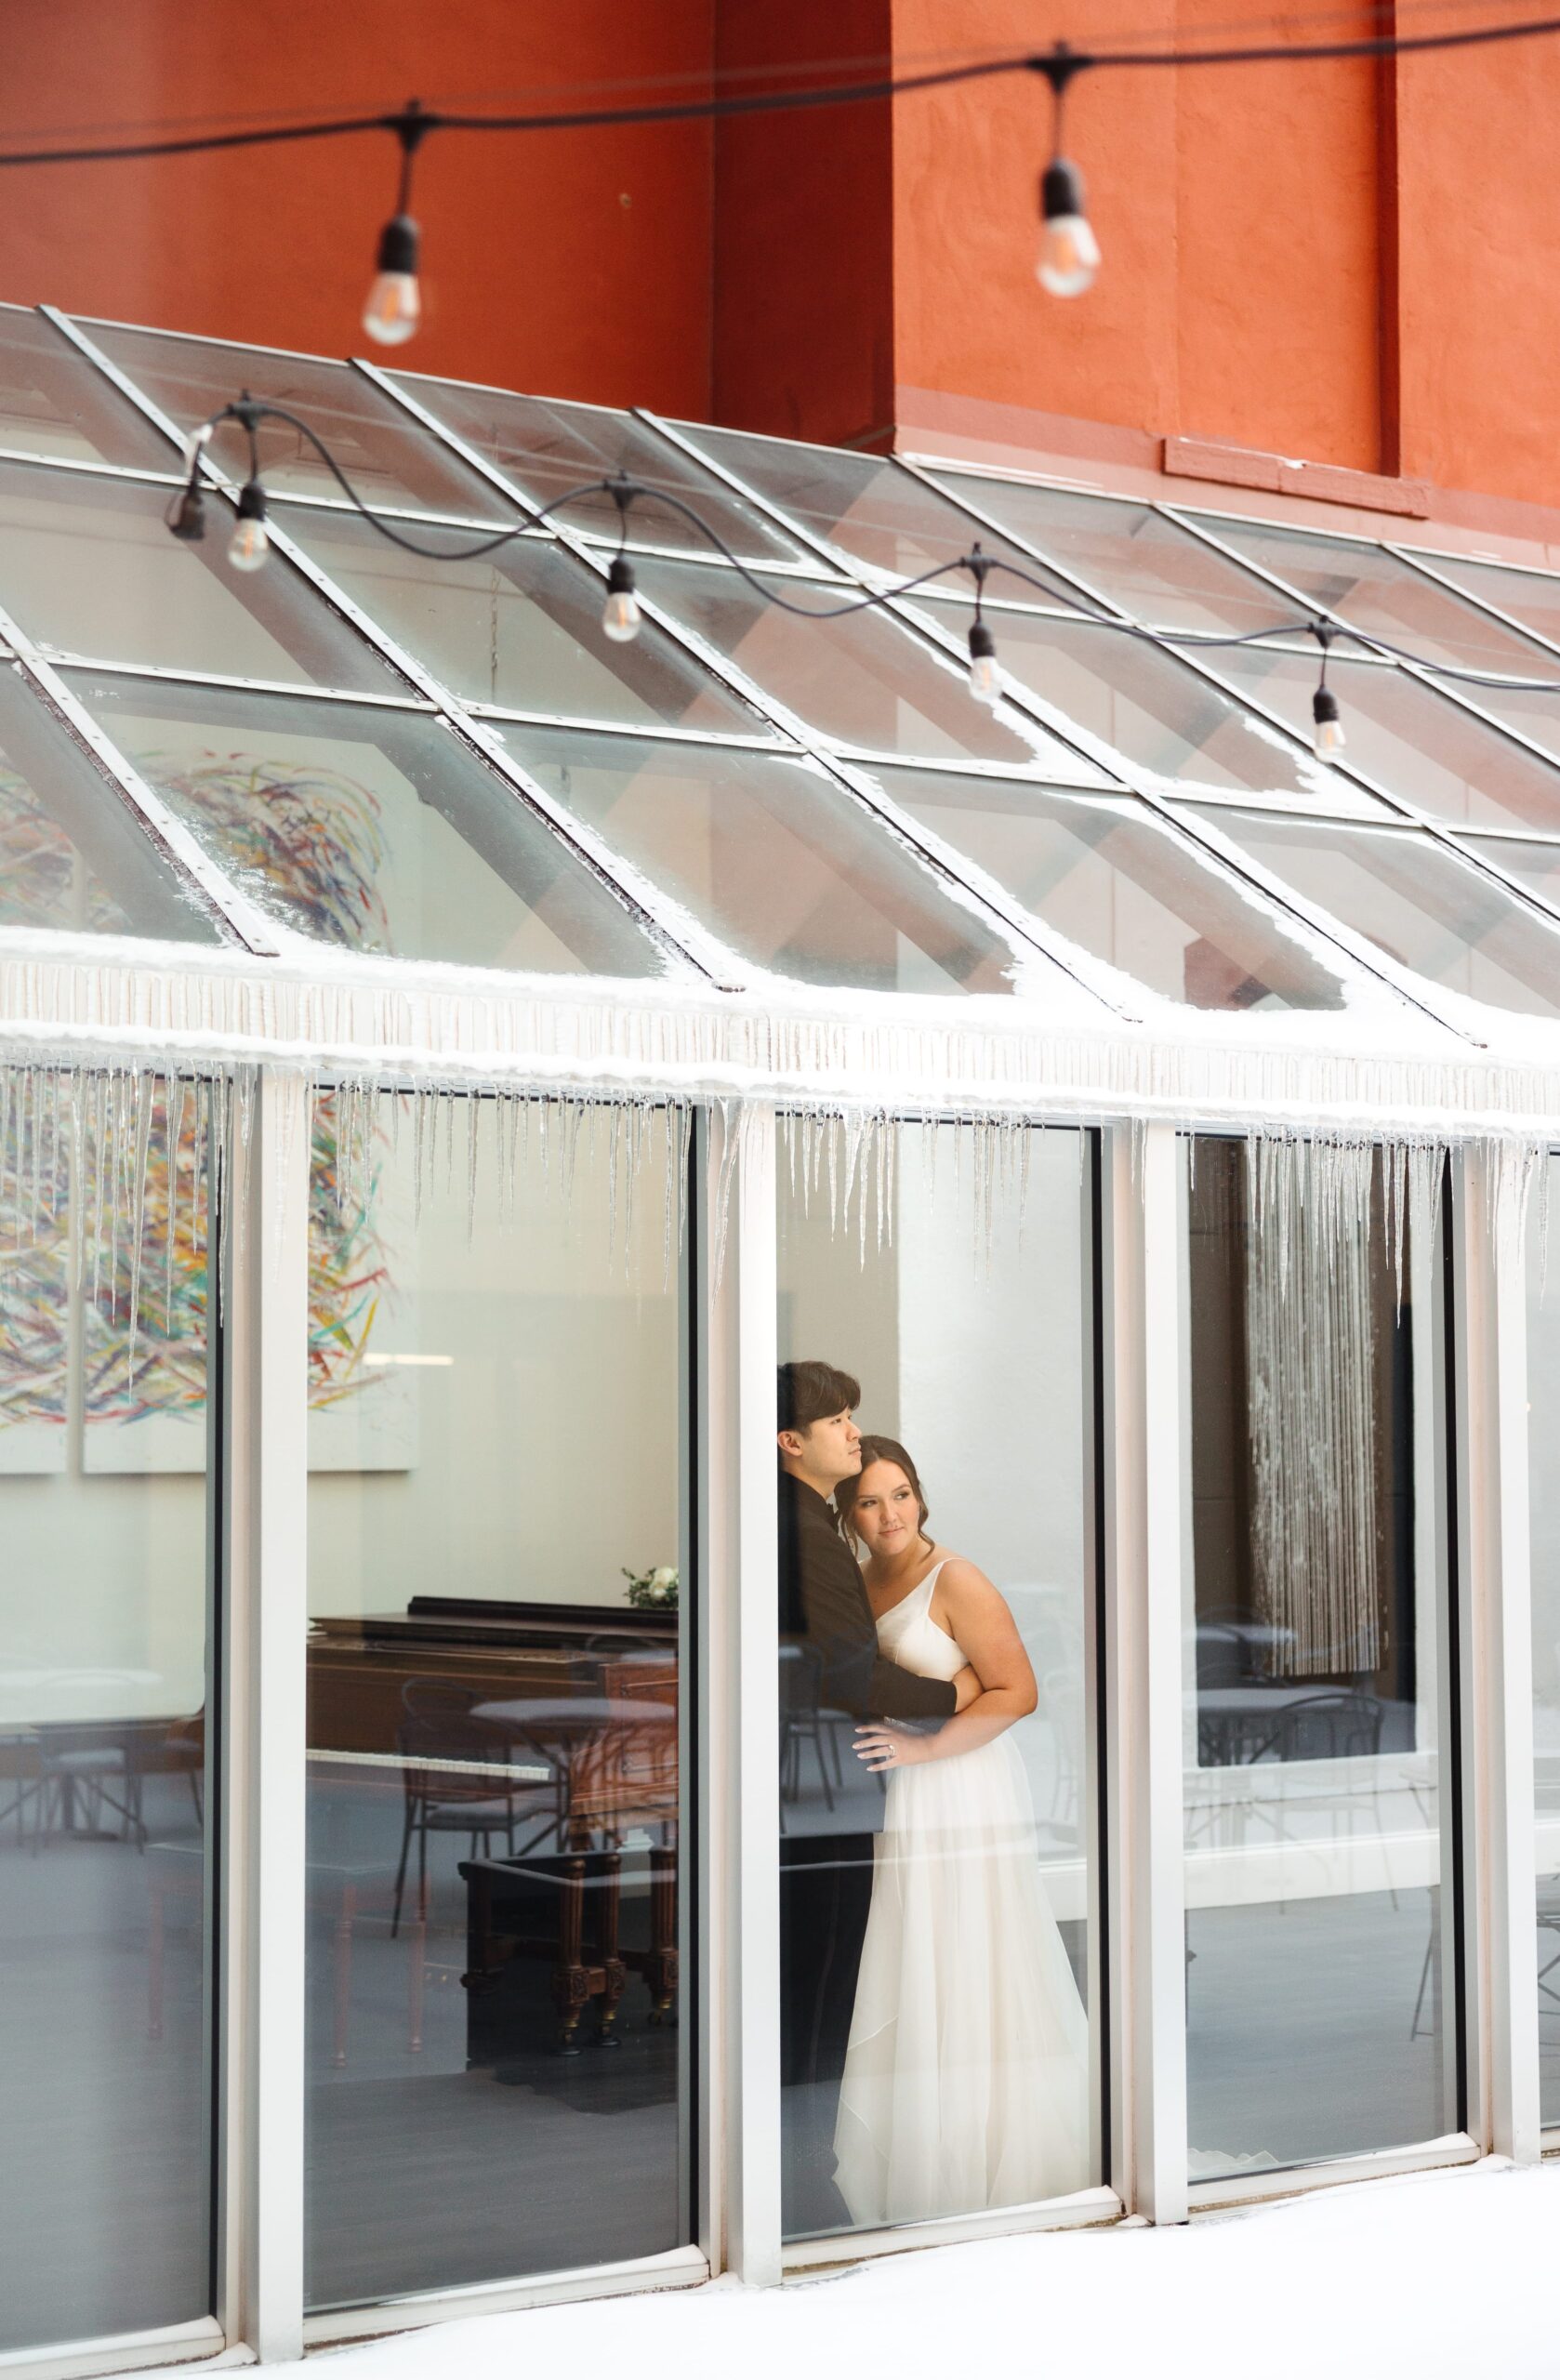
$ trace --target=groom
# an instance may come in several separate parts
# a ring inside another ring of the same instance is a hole
[[[839,1528],[830,1498],[840,1481],[861,1471],[860,1434],[852,1419],[861,1393],[855,1379],[821,1360],[783,1364],[778,1371],[777,1441],[780,1464],[778,1548],[779,1621],[783,1661],[793,1646],[811,1652],[819,1708],[869,1720],[940,1726],[980,1690],[968,1667],[951,1682],[917,1676],[882,1658],[862,1575]],[[834,2181],[833,2134],[872,1884],[873,1831],[786,1835],[781,1844],[781,2000],[783,2115],[783,2226],[788,2237],[841,2227],[851,2219]],[[864,1772],[846,1780],[844,1799],[869,1794],[872,1831],[881,1825],[882,1801]]]

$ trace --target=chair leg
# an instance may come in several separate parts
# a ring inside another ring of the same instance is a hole
[[[413,1823],[413,1806],[408,1803],[404,1811],[403,1829],[395,1884],[394,1911],[392,1920],[391,1935],[393,1939],[398,1933],[401,1919],[405,1878]]]

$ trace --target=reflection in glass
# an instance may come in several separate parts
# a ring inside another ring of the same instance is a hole
[[[18,670],[0,668],[0,928],[46,929],[54,932],[143,935],[167,941],[215,943],[221,939],[210,919],[134,823],[123,801],[29,689]]]
[[[1503,1009],[1541,1015],[1560,1014],[1560,934],[1523,900],[1422,834],[1410,829],[1382,830],[1298,822],[1263,813],[1205,809],[1197,812],[1206,824],[1294,890],[1398,963],[1453,991]]]
[[[1459,2129],[1453,1836],[1441,1790],[1446,1596],[1435,1170],[1416,1160],[1389,1181],[1371,1149],[1294,1149],[1200,1138],[1192,1144],[1182,1290],[1187,1349],[1189,1543],[1183,1557],[1188,2130],[1191,2177],[1216,2180],[1435,2138]]]
[[[188,2322],[210,2313],[211,2082],[207,1748],[207,1278],[210,1096],[199,1087],[14,1078],[0,1086],[5,1277],[0,1301],[0,2085],[7,2149],[0,2167],[0,2351]]]
[[[402,375],[409,395],[493,464],[536,505],[549,504],[581,483],[622,471],[649,489],[666,489],[694,509],[743,560],[797,559],[798,548],[753,505],[687,458],[672,443],[626,413],[591,405],[575,404],[465,384]],[[630,539],[636,546],[703,552],[710,549],[697,527],[681,513],[647,496],[635,500],[630,512]],[[616,540],[620,517],[614,498],[602,493],[568,503],[557,516],[565,526]]]
[[[50,324],[28,310],[0,307],[0,445],[33,454],[128,467],[167,469],[169,446],[126,398]]]
[[[676,1136],[654,1118],[629,1131],[495,1101],[455,1103],[430,1159],[430,1119],[382,1098],[362,1122],[327,1102],[316,1110],[311,1242],[306,2303],[315,2308],[659,2254],[688,2239],[688,2186],[679,2132],[691,2043],[680,2013],[681,1694],[689,1624],[681,1598]]]
[[[505,738],[530,774],[734,951],[762,968],[803,981],[879,990],[1005,992],[1013,962],[1011,948],[949,895],[943,881],[813,761],[687,745],[515,728]]]
[[[0,605],[46,650],[123,663],[375,692],[401,691],[402,684],[368,644],[342,624],[300,574],[276,555],[263,572],[236,575],[225,559],[230,515],[220,497],[207,496],[207,536],[193,545],[172,538],[165,522],[170,489],[12,464],[0,469]]]
[[[1435,573],[1467,590],[1470,594],[1554,644],[1560,646],[1560,575],[1436,552],[1424,557]],[[1530,650],[1528,663],[1520,674],[1540,679],[1553,673],[1555,655]]]
[[[1168,998],[1208,1009],[1337,1008],[1342,1005],[1342,985],[1275,905],[1206,861],[1201,853],[1140,806],[1106,797],[1051,794],[1030,785],[993,778],[894,769],[879,780],[892,799],[1058,932]]]
[[[1421,659],[1532,677],[1544,657],[1525,639],[1493,620],[1377,545],[1277,527],[1266,522],[1217,517],[1205,523],[1212,535],[1295,589],[1305,602],[1321,605],[1346,622]]]
[[[1338,697],[1347,738],[1347,760],[1391,793],[1448,822],[1560,828],[1560,774],[1453,701],[1397,669],[1347,662],[1334,654],[1329,661],[1329,681]],[[1214,656],[1215,666],[1241,690],[1275,710],[1300,734],[1310,733],[1316,672],[1315,655],[1248,648]]]
[[[662,972],[663,958],[618,901],[509,784],[427,714],[82,674],[78,691],[103,726],[220,866],[277,922],[311,939],[351,950],[525,971],[637,975]]]
[[[628,725],[677,724],[727,734],[763,733],[765,724],[648,618],[631,644],[613,643],[602,631],[604,583],[563,549],[542,538],[521,538],[481,562],[426,561],[391,549],[364,522],[301,508],[287,516],[290,532],[340,587],[445,686],[467,699],[535,714],[599,720]],[[665,563],[641,572],[641,594],[660,593]],[[458,548],[466,533],[447,532],[450,548]]]
[[[1527,1335],[1536,1874],[1536,1984],[1540,2063],[1540,2122],[1548,2128],[1560,2124],[1560,1265],[1553,1261],[1553,1217],[1560,1209],[1560,1159],[1551,1151],[1541,1160],[1549,1174],[1531,1198],[1527,1242]]]
[[[839,743],[867,750],[926,758],[970,757],[1020,767],[1036,766],[1076,782],[1099,782],[1102,773],[1051,734],[1003,702],[994,711],[971,698],[967,666],[876,609],[821,619],[799,618],[727,569],[668,562],[641,573],[641,588],[712,648],[806,722]],[[848,588],[771,581],[787,601],[823,612],[853,600]],[[968,624],[967,606],[955,622],[959,634]]]
[[[1161,781],[1270,793],[1351,798],[1331,772],[1213,682],[1155,644],[1102,626],[987,608],[1001,667],[1011,677],[1132,764]],[[942,625],[958,625],[952,606],[936,608]]]
[[[963,493],[985,514],[1079,577],[1080,582],[1138,621],[1170,628],[1244,632],[1280,626],[1294,617],[1294,602],[1205,544],[1174,520],[1148,507],[1047,486],[948,472],[936,474],[954,496]],[[998,579],[991,590],[1008,599],[1011,589]]]
[[[360,372],[328,360],[93,322],[83,325],[93,340],[182,431],[205,422],[244,391],[299,415],[315,430],[365,502],[376,509],[400,509],[500,522],[514,517],[515,509],[479,474],[461,463]],[[284,423],[271,421],[258,430],[262,475],[271,495],[341,497],[340,486],[311,445]],[[231,425],[216,432],[213,458],[235,482],[245,476],[246,447],[242,431]]]
[[[1031,576],[1055,584],[1043,565],[982,526],[905,468],[889,458],[695,425],[682,426],[688,439],[825,543],[892,579],[906,578],[965,556],[978,540],[992,556],[1006,557]],[[1016,580],[1005,580],[993,588],[1012,600],[1044,599]]]
[[[972,1135],[956,1127],[900,1128],[834,1215],[825,1183],[842,1157],[828,1130],[797,1123],[782,1162],[779,1249],[781,1954],[783,2222],[789,2238],[955,2215],[1067,2194],[1098,2180],[1101,2154],[1090,2073],[1099,2008],[1098,1930],[1094,1923],[1085,1449],[1091,1354],[1085,1318],[1091,1258],[1083,1224],[1082,1135],[1048,1130],[987,1189]],[[865,1572],[823,1493],[842,1485]],[[860,1755],[885,1741],[895,1748],[886,1773]],[[936,1751],[945,1726],[960,1729],[961,1749]],[[985,1689],[958,1719],[954,1705],[977,1683]]]

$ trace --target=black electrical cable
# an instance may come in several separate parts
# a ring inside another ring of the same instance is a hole
[[[1306,44],[1257,44],[1196,50],[1164,48],[1077,50],[1059,41],[1049,53],[1015,55],[896,77],[631,107],[499,115],[427,111],[424,130],[499,133],[560,131],[721,120],[749,115],[888,100],[909,94],[1019,73],[1052,74],[1059,57],[1065,56],[1074,73],[1389,58],[1485,46],[1560,33],[1560,17],[1454,30]],[[403,111],[247,127],[227,132],[64,148],[0,151],[0,167],[128,161],[241,150],[389,130],[399,138],[406,116]]]
[[[1156,645],[1190,650],[1260,646],[1280,638],[1307,637],[1322,647],[1324,669],[1329,645],[1342,639],[1435,677],[1517,692],[1560,694],[1560,679],[1522,680],[1484,673],[1413,653],[1348,624],[1308,614],[1240,633],[1154,628],[1110,614],[1073,589],[1059,589],[1021,564],[985,552],[978,541],[970,551],[878,590],[867,590],[843,602],[821,606],[796,602],[735,552],[695,508],[668,489],[652,487],[620,472],[569,488],[489,536],[459,548],[430,546],[410,536],[366,504],[316,430],[292,410],[245,394],[191,433],[188,480],[168,508],[167,523],[173,531],[197,484],[209,437],[225,420],[236,422],[246,433],[250,462],[248,485],[260,485],[258,430],[265,419],[280,420],[297,432],[315,451],[358,514],[389,542],[421,558],[441,562],[480,559],[548,522],[554,513],[590,496],[607,495],[615,501],[619,518],[618,557],[626,555],[629,506],[640,500],[660,505],[685,519],[757,595],[792,616],[826,621],[883,607],[958,572],[972,578],[976,625],[990,632],[983,603],[987,580],[999,573],[1032,587],[1079,622]]]

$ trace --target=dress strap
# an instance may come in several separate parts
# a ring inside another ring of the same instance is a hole
[[[922,1583],[918,1593],[923,1599],[923,1607],[929,1609],[932,1593],[942,1569],[945,1565],[945,1559],[936,1564]]]

